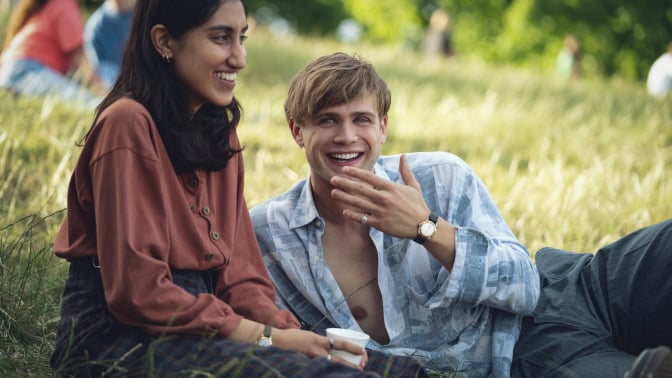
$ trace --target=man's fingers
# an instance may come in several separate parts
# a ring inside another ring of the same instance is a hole
[[[374,172],[369,170],[365,170],[353,167],[343,167],[342,172],[347,176],[367,184],[372,187],[377,188],[382,188],[389,183],[388,181],[377,176],[376,176]]]
[[[420,185],[415,178],[408,164],[407,159],[405,154],[402,154],[400,158],[399,167],[400,173],[404,184],[415,187],[415,188],[420,189]]]
[[[352,215],[349,217],[357,218],[357,219],[361,218],[362,214],[370,214],[372,210],[373,203],[371,200],[355,195],[349,193],[345,190],[337,189],[333,189],[331,192],[331,197],[347,203],[361,210],[361,214],[357,216]]]

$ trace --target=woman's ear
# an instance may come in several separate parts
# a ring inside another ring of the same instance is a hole
[[[154,46],[158,54],[163,58],[168,61],[173,58],[173,54],[171,44],[172,39],[169,33],[167,28],[162,24],[157,24],[152,27],[150,33],[151,39]]]

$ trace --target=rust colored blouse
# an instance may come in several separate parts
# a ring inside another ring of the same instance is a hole
[[[299,328],[299,323],[291,313],[277,308],[274,302],[275,292],[263,262],[243,194],[244,174],[242,155],[237,153],[222,170],[215,172],[200,171],[179,175],[175,173],[154,122],[149,113],[142,105],[132,99],[124,98],[109,106],[100,116],[83,148],[69,186],[67,215],[55,239],[55,255],[69,260],[84,257],[97,257],[108,307],[118,320],[128,325],[141,327],[150,334],[179,333],[202,335],[216,333],[224,338],[235,329],[243,317],[280,328]],[[206,293],[194,296],[172,282],[170,268],[194,270],[216,270],[215,295]],[[231,134],[231,144],[235,149],[241,145],[234,130]]]

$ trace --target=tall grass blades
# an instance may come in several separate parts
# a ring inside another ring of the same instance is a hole
[[[60,263],[52,256],[52,245],[44,241],[42,235],[48,227],[52,215],[42,218],[34,215],[25,217],[0,228],[0,337],[0,376],[6,377],[17,376],[42,376],[48,369],[48,359],[53,343],[54,336],[53,331],[56,320],[62,287],[62,279],[64,272]]]

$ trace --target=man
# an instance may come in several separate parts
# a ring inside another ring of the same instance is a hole
[[[294,312],[307,328],[323,333],[327,327],[361,329],[372,337],[370,347],[398,354],[411,354],[425,362],[430,369],[468,373],[473,376],[508,376],[514,344],[518,336],[521,315],[533,311],[539,294],[538,274],[527,250],[513,235],[481,181],[462,160],[448,153],[427,153],[379,157],[386,136],[390,95],[386,84],[369,64],[344,54],[336,54],[316,60],[293,80],[285,108],[291,132],[297,144],[304,149],[311,168],[310,179],[301,182],[287,193],[252,210],[253,222],[272,278],[277,286],[280,303]],[[419,222],[428,221],[420,230],[427,234],[419,235]]]
[[[391,97],[388,88],[368,62],[338,52],[310,63],[292,81],[284,108],[293,139],[305,152],[312,173],[288,191],[252,209],[251,214],[258,240],[277,293],[280,306],[290,309],[300,319],[303,327],[321,333],[328,327],[352,328],[372,335],[368,348],[412,356],[424,362],[428,369],[456,376],[510,377],[515,344],[520,332],[522,316],[534,313],[542,321],[553,322],[553,292],[566,293],[559,289],[576,287],[569,283],[543,294],[540,312],[540,276],[525,247],[515,238],[480,179],[460,158],[448,153],[414,153],[398,156],[379,156],[386,137]],[[527,360],[516,362],[514,373],[537,377],[552,374],[558,366],[573,361],[573,348],[560,349],[561,358],[554,361],[553,349],[546,348],[542,356],[535,354],[535,337],[529,337],[520,352]],[[553,251],[541,255],[551,257],[547,272],[579,255],[585,261],[591,256]],[[622,376],[636,358],[628,353],[618,364]],[[528,318],[525,335],[535,335],[535,318]],[[653,353],[665,361],[670,350]],[[552,333],[550,325],[538,329]],[[566,341],[562,333],[554,337]]]

